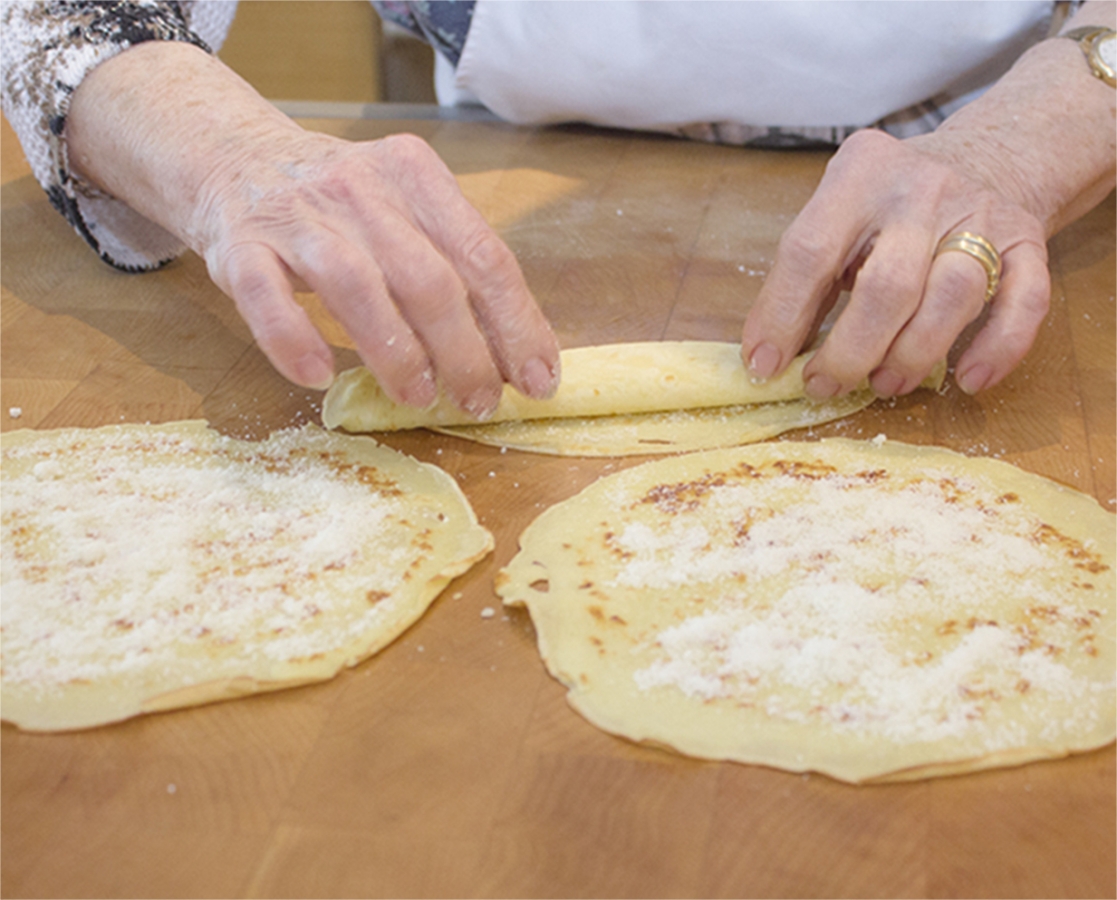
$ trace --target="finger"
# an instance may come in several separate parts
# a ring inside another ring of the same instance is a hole
[[[479,419],[487,418],[495,409],[501,397],[503,380],[487,341],[474,315],[465,286],[446,258],[433,247],[427,237],[401,219],[390,224],[378,223],[371,226],[371,238],[391,293],[402,314],[423,343],[450,398],[460,407]]]
[[[955,369],[955,381],[967,393],[972,394],[997,384],[1021,361],[1033,344],[1050,306],[1051,285],[1045,246],[1027,240],[1002,253],[1004,269],[999,291],[993,299],[988,320],[959,359]]]
[[[490,345],[493,357],[503,377],[524,394],[539,398],[550,396],[557,387],[559,376],[559,349],[554,334],[529,289],[514,254],[463,195],[454,177],[425,143],[421,148],[410,147],[406,150],[416,158],[416,164],[430,169],[430,176],[417,181],[418,201],[414,207],[416,222],[463,280],[479,325]]]
[[[877,369],[870,376],[871,386],[878,396],[889,397],[908,393],[919,386],[939,361],[945,358],[956,338],[983,310],[987,279],[986,270],[977,260],[962,253],[953,252],[940,254],[933,260],[922,300],[915,314],[900,332]]]
[[[301,307],[295,302],[292,288],[282,263],[270,249],[258,243],[239,244],[224,252],[214,251],[212,257],[207,254],[207,266],[214,281],[231,297],[257,343],[274,367],[287,379],[302,386],[320,390],[327,388],[333,380],[333,359],[330,349]]]
[[[824,299],[830,296],[845,267],[844,262],[848,241],[840,223],[828,228],[814,226],[814,211],[809,204],[781,237],[773,265],[745,322],[742,333],[742,356],[750,370],[756,377],[767,378],[783,370],[807,340]]]
[[[326,229],[306,226],[292,243],[287,264],[315,291],[352,339],[361,358],[390,397],[398,402],[420,407],[432,404],[438,394],[436,377],[425,347],[392,301],[383,276],[372,258],[355,244]]]
[[[880,230],[875,218],[881,206],[879,194],[888,184],[880,178],[882,156],[894,152],[897,140],[871,129],[864,129],[847,139],[827,165],[823,178],[808,203],[780,239],[773,267],[747,317],[742,334],[742,354],[753,374],[764,378],[781,371],[801,349],[830,293],[869,251],[875,234]]]
[[[488,340],[501,373],[518,390],[529,396],[542,399],[553,395],[558,386],[560,368],[558,343],[546,319],[531,293],[513,253],[478,214],[472,229],[446,247],[451,262],[464,280],[480,326]]]
[[[894,340],[919,306],[933,250],[927,233],[922,229],[894,228],[879,235],[851,290],[849,302],[819,350],[804,369],[807,393],[815,399],[825,399],[846,393],[862,382],[885,357]]]

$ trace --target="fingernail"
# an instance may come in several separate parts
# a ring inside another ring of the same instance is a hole
[[[897,373],[888,369],[879,369],[870,376],[870,384],[873,391],[878,397],[885,398],[894,397],[902,391],[904,384],[904,378]]]
[[[780,363],[781,355],[778,349],[769,343],[763,342],[754,349],[749,359],[749,367],[752,374],[759,378],[768,378],[776,372]]]
[[[964,372],[956,375],[956,384],[967,394],[972,395],[984,389],[988,384],[992,375],[991,367],[980,363],[972,366]]]
[[[558,379],[555,371],[540,358],[536,357],[528,360],[523,367],[521,374],[521,381],[525,388],[528,396],[537,399],[546,399],[553,396],[558,386]]]
[[[809,398],[816,400],[826,400],[836,396],[841,387],[839,383],[831,377],[821,374],[815,374],[809,378],[805,384],[805,391]]]
[[[308,353],[299,359],[294,365],[294,372],[299,383],[313,390],[326,390],[332,385],[334,378],[332,360],[327,360],[314,353]]]

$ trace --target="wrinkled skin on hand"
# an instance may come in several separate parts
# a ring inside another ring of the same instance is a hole
[[[496,407],[505,381],[532,397],[545,397],[558,386],[558,344],[530,293],[513,254],[463,196],[451,172],[426,143],[408,134],[357,143],[306,131],[274,107],[216,57],[182,42],[147,40],[93,68],[73,95],[65,135],[75,172],[181,238],[206,261],[211,277],[234,301],[264,353],[284,376],[305,387],[326,388],[334,373],[331,350],[294,298],[295,289],[313,289],[352,339],[361,358],[395,400],[422,406],[433,401],[440,386],[455,404],[481,419]]]
[[[455,403],[480,418],[495,407],[504,380],[534,398],[553,392],[558,380],[558,348],[509,250],[462,196],[452,175],[427,144],[407,134],[360,144],[304,132],[215,58],[186,43],[144,41],[93,69],[75,92],[65,129],[78,173],[180,237],[204,257],[214,279],[232,298],[278,371],[300,384],[324,388],[333,373],[329,349],[292,296],[300,284],[313,289],[351,336],[362,358],[394,399],[425,406],[440,383]],[[810,395],[823,398],[847,392],[867,376],[879,394],[890,396],[913,390],[985,308],[986,273],[978,261],[960,252],[934,253],[941,239],[964,230],[989,240],[1003,258],[1002,280],[981,329],[956,362],[955,379],[969,393],[994,385],[1022,359],[1034,340],[1050,301],[1045,239],[1107,197],[1115,182],[1114,90],[1093,76],[1076,44],[1055,38],[1032,46],[997,84],[950,116],[934,133],[902,142],[870,129],[850,137],[830,162],[818,189],[779,243],[776,261],[743,329],[742,356],[761,378],[782,371],[817,329],[846,287],[851,299],[805,371]],[[1117,5],[1088,0],[1066,26],[1113,21]]]
[[[263,351],[282,374],[303,386],[326,387],[333,375],[331,351],[292,295],[297,288],[316,292],[353,341],[363,361],[394,399],[421,407],[433,402],[440,383],[456,404],[481,419],[496,407],[505,380],[534,398],[553,392],[558,376],[558,345],[529,291],[513,254],[462,195],[452,174],[425,142],[407,134],[358,143],[292,129],[268,144],[267,157],[260,158],[261,142],[254,142],[251,160],[228,159],[207,178],[188,230],[188,242],[203,255],[212,278],[233,300]]]
[[[934,135],[902,141],[868,129],[849,138],[831,160],[815,193],[781,239],[773,268],[746,322],[743,335],[742,355],[755,373],[764,378],[778,371],[811,339],[844,290],[850,290],[850,300],[804,373],[810,395],[820,399],[846,393],[867,377],[880,396],[902,395],[915,389],[938,361],[944,358],[964,329],[984,312],[987,275],[980,262],[961,252],[934,253],[942,238],[965,230],[985,237],[999,250],[1003,263],[1002,281],[983,325],[956,363],[956,380],[971,393],[999,382],[1027,353],[1049,308],[1050,289],[1044,224],[1000,186],[1016,187],[1001,174],[980,170],[976,153],[954,154],[951,143]]]

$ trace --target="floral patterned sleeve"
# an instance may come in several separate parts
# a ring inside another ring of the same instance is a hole
[[[130,209],[127,205],[79,180],[70,168],[64,130],[71,97],[86,74],[99,64],[133,45],[150,40],[187,41],[208,51],[221,45],[237,5],[227,0],[142,0],[135,2],[94,2],[90,0],[22,0],[3,3],[0,25],[0,96],[5,114],[17,134],[34,174],[53,204],[106,263],[130,272],[158,268],[182,252],[184,246],[172,235]]]

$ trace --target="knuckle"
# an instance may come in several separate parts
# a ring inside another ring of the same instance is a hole
[[[348,264],[344,251],[334,236],[318,228],[304,228],[298,233],[290,243],[292,251],[300,264],[316,271],[325,271],[337,268]]]
[[[265,302],[273,292],[273,285],[270,279],[262,272],[252,269],[242,269],[235,272],[230,281],[233,294],[239,300],[252,306]]]
[[[873,166],[880,156],[893,150],[897,143],[896,139],[879,129],[863,128],[855,132],[843,140],[837,152],[828,162],[826,168],[827,174],[834,175],[852,167],[857,169]]]
[[[303,269],[318,282],[336,285],[338,290],[354,290],[366,280],[366,261],[356,248],[328,233],[315,230],[303,236],[298,248],[298,259]]]
[[[380,144],[385,150],[402,159],[413,158],[426,158],[432,151],[426,141],[414,134],[406,132],[387,136],[381,139]]]
[[[898,143],[897,139],[879,129],[873,128],[863,128],[856,131],[844,140],[841,146],[856,150],[871,149],[875,151],[882,148],[890,148]]]
[[[862,296],[870,298],[889,307],[910,307],[912,299],[918,297],[921,285],[913,273],[897,267],[875,266],[866,266],[857,275],[854,289]]]
[[[519,310],[528,314],[534,310],[534,304],[519,264],[511,250],[498,235],[486,226],[482,226],[471,233],[464,241],[461,250],[462,270],[471,289],[470,294],[479,311],[483,313],[498,306],[502,315]]]
[[[958,260],[963,264],[944,267],[938,280],[943,294],[949,298],[956,299],[976,293],[984,291],[987,284],[987,277],[984,269],[974,261]]]
[[[408,274],[407,282],[396,284],[396,293],[401,303],[410,304],[417,304],[423,308],[423,313],[433,318],[439,318],[465,305],[465,290],[453,270],[447,264],[433,264],[421,268]]]
[[[475,228],[462,242],[462,251],[465,262],[474,271],[484,276],[501,273],[507,269],[517,267],[513,254],[504,242],[487,226]]]
[[[778,255],[792,265],[811,271],[829,271],[836,268],[841,255],[841,249],[838,243],[830,233],[821,229],[801,223],[796,223],[784,233],[779,242]]]
[[[282,292],[283,286],[275,269],[269,264],[273,261],[255,245],[235,245],[226,249],[214,248],[206,257],[207,268],[214,281],[222,286],[233,299],[242,313],[257,314],[258,307],[271,305]]]
[[[349,252],[342,252],[334,255],[328,264],[328,281],[324,283],[333,285],[333,290],[343,302],[348,299],[363,298],[369,293],[372,282],[366,265]]]
[[[965,315],[969,318],[976,316],[984,306],[984,296],[988,283],[984,270],[977,266],[965,265],[946,268],[935,279],[936,291],[935,301],[947,315]]]
[[[445,167],[435,151],[425,140],[413,134],[402,133],[382,138],[378,143],[379,152],[387,158],[390,168],[398,173],[397,177],[408,173],[414,175],[421,173],[429,174],[432,170],[443,171]]]
[[[257,294],[245,293],[234,298],[238,310],[249,327],[254,339],[266,350],[286,345],[295,340],[300,332],[302,323],[296,313],[279,297],[261,292]]]

